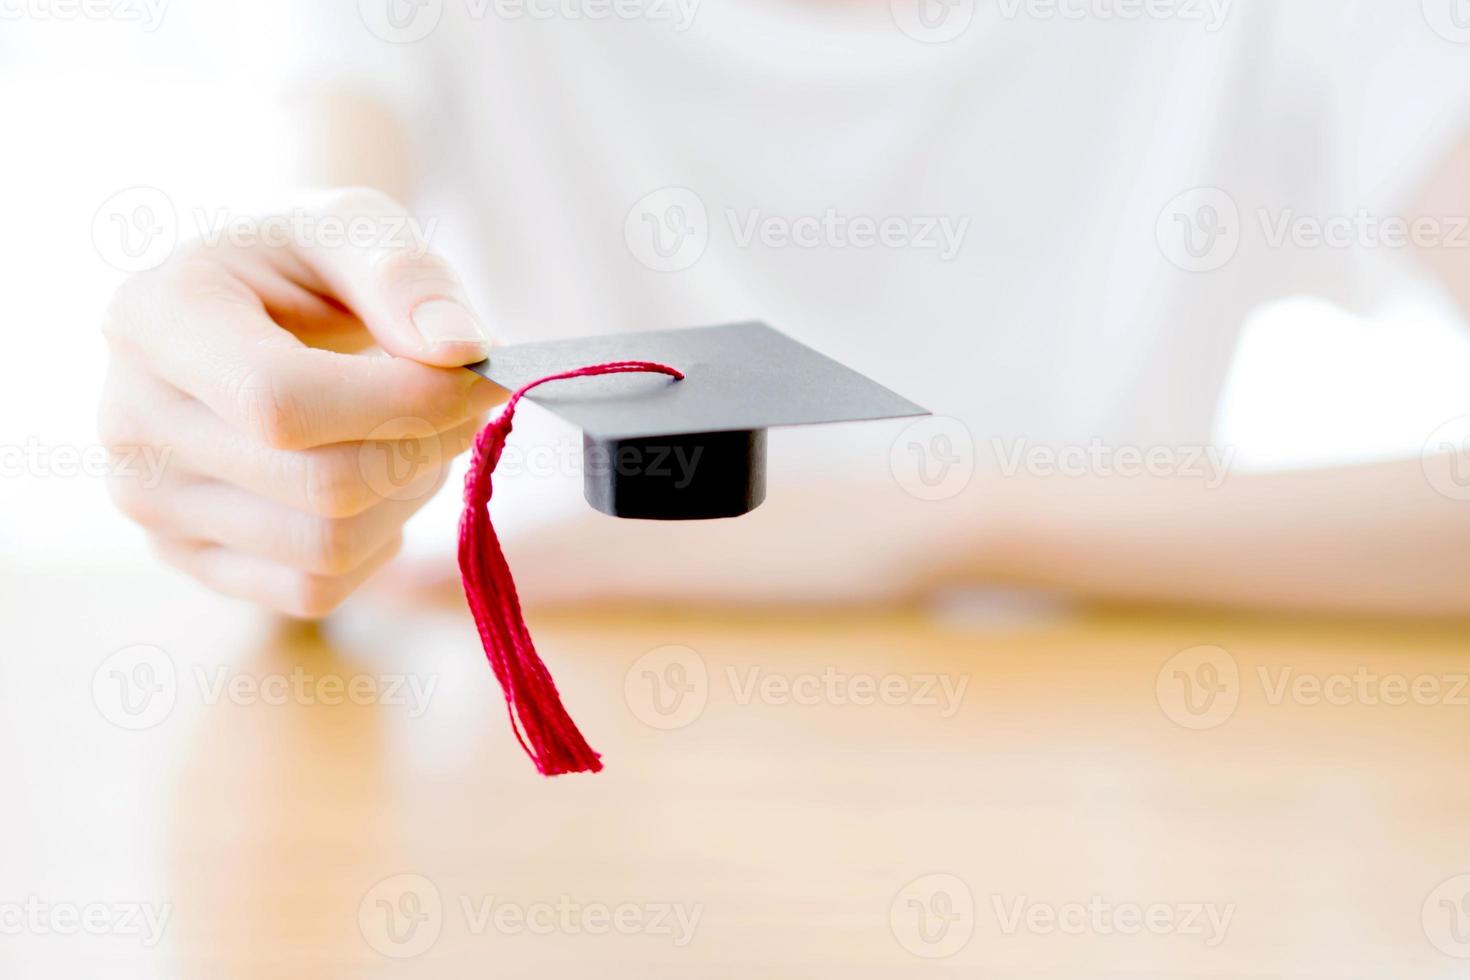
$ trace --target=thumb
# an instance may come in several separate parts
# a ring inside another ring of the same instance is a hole
[[[473,310],[461,282],[449,263],[431,250],[420,226],[396,200],[370,187],[328,191],[307,210],[321,222],[338,224],[343,233],[337,247],[306,247],[294,242],[296,255],[316,273],[331,294],[361,320],[378,343],[391,354],[435,366],[452,367],[479,362],[487,357],[491,340],[478,314]]]

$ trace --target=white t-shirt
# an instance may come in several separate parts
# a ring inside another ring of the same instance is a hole
[[[310,46],[313,81],[358,86],[396,105],[414,129],[429,192],[419,206],[465,271],[499,339],[522,340],[760,318],[969,428],[983,466],[997,445],[1197,445],[1207,443],[1241,325],[1253,307],[1288,294],[1313,293],[1361,309],[1394,284],[1409,249],[1391,247],[1411,193],[1470,126],[1470,20],[1454,0],[1148,0],[894,0],[894,4],[733,0],[365,0],[341,22],[319,21]],[[773,476],[886,472],[895,426],[877,423],[772,434]],[[521,505],[579,506],[578,493],[527,480]],[[576,436],[529,410],[517,438],[575,444]],[[1346,242],[1314,245],[1313,228]]]

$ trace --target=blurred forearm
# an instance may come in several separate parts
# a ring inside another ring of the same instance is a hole
[[[975,543],[978,560],[968,570],[977,576],[1108,599],[1391,614],[1470,615],[1470,504],[1438,492],[1434,486],[1455,486],[1454,458],[1443,456],[1325,470],[1233,475],[1215,488],[1202,479],[1143,480],[1100,477],[1009,480],[995,490],[1000,504]],[[963,563],[949,570],[964,574]]]

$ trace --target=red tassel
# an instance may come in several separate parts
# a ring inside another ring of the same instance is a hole
[[[531,389],[551,381],[616,373],[651,372],[682,379],[684,374],[671,367],[653,362],[625,361],[594,365],[548,376],[524,385],[511,395],[500,415],[478,434],[465,484],[465,508],[461,518],[458,557],[465,593],[487,657],[505,696],[510,723],[518,741],[543,775],[602,770],[599,754],[590,747],[562,704],[554,682],[537,653],[522,614],[516,588],[487,509],[492,490],[491,475],[501,456],[518,401]]]

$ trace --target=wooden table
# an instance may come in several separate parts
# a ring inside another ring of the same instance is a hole
[[[1470,636],[1460,627],[1112,611],[1030,618],[939,618],[913,613],[592,612],[531,618],[573,713],[608,764],[602,775],[542,780],[518,750],[465,616],[362,603],[322,631],[286,630],[170,576],[31,572],[0,577],[6,639],[0,657],[0,729],[6,748],[0,823],[0,977],[932,977],[1451,977],[1470,972],[1470,734]]]

